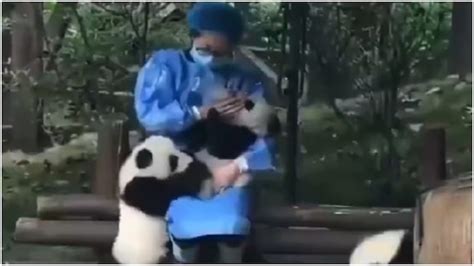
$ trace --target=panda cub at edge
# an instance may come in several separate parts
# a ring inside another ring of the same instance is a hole
[[[406,230],[388,230],[383,232],[370,236],[362,240],[354,249],[350,257],[350,264],[364,264],[368,265],[375,264],[413,264],[413,242],[412,235]]]
[[[246,100],[244,104],[244,108],[240,111],[230,120],[222,117],[216,109],[212,108],[208,111],[207,118],[199,121],[182,132],[178,136],[178,141],[185,142],[189,153],[193,153],[196,159],[204,163],[211,169],[225,165],[241,156],[250,146],[254,144],[259,137],[271,137],[279,134],[281,130],[281,125],[278,117],[273,107],[262,98],[256,101]],[[245,186],[250,180],[248,174],[242,174],[235,183],[234,186]],[[201,191],[201,197],[209,197],[214,193],[210,184],[205,185],[206,191]]]
[[[138,264],[161,263],[167,258],[168,252],[167,245],[169,241],[165,216],[170,203],[174,199],[184,195],[194,196],[201,190],[202,182],[211,175],[208,169],[203,163],[195,160],[190,156],[178,150],[170,139],[159,136],[151,136],[135,147],[121,168],[119,175],[119,190],[120,194],[119,203],[120,212],[118,233],[113,244],[112,253],[116,261],[123,264],[133,263]]]

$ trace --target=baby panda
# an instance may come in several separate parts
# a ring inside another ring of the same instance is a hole
[[[257,100],[246,100],[244,104],[244,108],[240,111],[231,119],[227,119],[221,116],[217,110],[213,108],[209,110],[206,119],[200,120],[179,134],[177,139],[186,144],[189,153],[193,153],[196,159],[204,163],[211,169],[225,165],[241,156],[250,146],[254,144],[259,137],[269,137],[277,135],[281,130],[281,125],[274,109],[262,98]],[[244,186],[249,182],[250,178],[248,174],[242,174],[233,185],[236,186]],[[206,191],[201,191],[201,197],[210,197],[214,192],[210,183],[211,179],[207,179]]]
[[[350,257],[350,264],[364,264],[368,265],[373,264],[413,264],[413,240],[410,233],[406,230],[388,230],[368,237],[362,240],[353,251]]]
[[[162,263],[168,257],[168,236],[165,216],[171,201],[179,197],[187,195],[191,196],[195,195],[201,190],[202,182],[211,175],[206,166],[185,153],[179,151],[170,139],[160,136],[151,136],[135,147],[122,166],[119,175],[119,207],[120,211],[118,233],[113,244],[112,251],[113,256],[118,263],[126,264],[130,263],[137,264]]]

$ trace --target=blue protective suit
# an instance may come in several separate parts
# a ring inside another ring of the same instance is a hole
[[[186,51],[176,50],[163,50],[155,53],[149,60],[139,73],[135,90],[135,108],[139,121],[148,133],[164,135],[172,138],[178,132],[195,122],[197,118],[193,115],[192,107],[207,104],[206,97],[211,90],[225,87],[234,92],[245,91],[252,98],[263,97],[263,84],[251,73],[246,71],[238,65],[230,65],[213,71],[208,67],[195,63]],[[172,202],[168,212],[169,230],[174,237],[181,239],[188,239],[206,235],[221,234],[247,234],[249,229],[248,213],[249,209],[249,193],[248,188],[231,188],[209,200],[204,200],[188,197],[182,197]],[[243,155],[247,160],[249,171],[266,170],[274,169],[273,139],[258,139],[255,144]]]

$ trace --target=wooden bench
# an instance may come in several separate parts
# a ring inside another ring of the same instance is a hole
[[[369,234],[379,230],[402,228],[411,229],[413,222],[413,214],[412,209],[360,208],[337,206],[311,206],[274,206],[259,210],[253,220],[254,226],[253,242],[255,250],[248,252],[255,253],[247,256],[247,262],[264,262],[274,263],[283,261],[297,263],[347,263],[349,254],[358,241]],[[37,218],[20,218],[17,223],[14,238],[18,242],[53,245],[87,246],[104,249],[108,249],[112,243],[117,231],[117,224],[118,209],[116,201],[95,195],[77,194],[39,197],[37,201]]]
[[[253,230],[249,247],[244,259],[246,262],[291,263],[347,263],[351,251],[364,236],[380,230],[404,228],[409,229],[413,228],[413,213],[411,209],[384,208],[359,208],[343,206],[298,205],[296,206],[267,206],[257,209],[253,218]],[[92,183],[92,193],[86,194],[40,196],[37,200],[37,218],[21,218],[17,221],[14,238],[17,242],[34,244],[80,246],[92,247],[98,251],[99,261],[110,262],[109,251],[117,230],[118,205],[116,198],[117,175],[120,164],[130,151],[130,143],[127,125],[123,120],[105,120],[98,130],[98,154],[95,177]],[[212,262],[212,256],[203,251],[201,262]]]

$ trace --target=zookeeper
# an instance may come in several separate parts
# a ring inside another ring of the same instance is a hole
[[[139,72],[135,89],[135,108],[139,122],[148,134],[160,134],[172,138],[177,133],[198,120],[206,117],[207,110],[214,106],[221,114],[232,115],[243,108],[243,97],[233,96],[221,101],[213,103],[206,101],[206,97],[212,90],[225,88],[236,95],[243,93],[249,97],[263,97],[264,88],[257,76],[233,61],[234,51],[244,34],[244,21],[239,12],[230,5],[223,3],[196,3],[188,13],[187,19],[192,41],[191,47],[185,50],[169,49],[155,52]],[[248,217],[250,204],[250,192],[248,187],[233,188],[227,189],[208,200],[189,197],[178,198],[172,202],[167,214],[169,231],[173,245],[173,255],[177,263],[191,263],[196,261],[197,246],[198,240],[208,236],[214,236],[219,242],[220,263],[240,263],[245,239],[249,232],[250,224]],[[242,156],[225,166],[213,171],[213,181],[216,188],[230,186],[240,173],[274,169],[273,140],[261,138]]]

